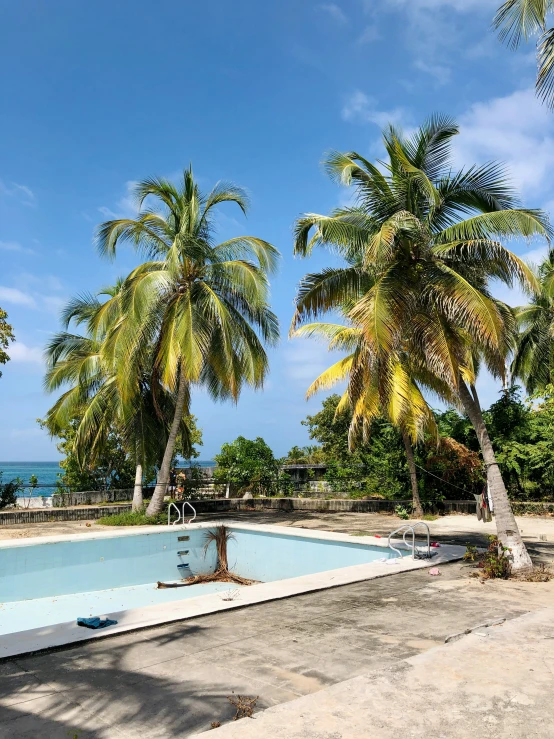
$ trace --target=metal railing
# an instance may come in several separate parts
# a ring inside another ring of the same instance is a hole
[[[398,554],[398,558],[402,559],[402,554],[398,548],[391,544],[391,539],[394,535],[403,531],[403,542],[405,547],[409,549],[409,545],[406,540],[406,536],[411,530],[412,536],[412,542],[411,546],[412,550],[412,559],[426,558],[430,559],[432,555],[430,545],[430,533],[428,525],[421,521],[419,521],[412,524],[405,524],[390,533],[388,537],[387,546]],[[427,551],[421,552],[417,550],[415,542],[415,529],[418,527],[423,527],[426,529],[427,541]]]
[[[184,501],[184,502],[180,510],[174,501],[170,503],[168,507],[168,525],[175,525],[181,523],[192,523],[197,516],[195,508],[188,501]],[[191,509],[193,513],[193,517],[185,522],[184,517],[184,508],[187,504]],[[176,510],[178,515],[177,519],[171,522],[171,510],[173,507]]]

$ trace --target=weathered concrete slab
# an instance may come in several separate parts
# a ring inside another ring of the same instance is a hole
[[[257,716],[224,727],[209,735],[217,739],[258,739],[263,736],[282,739],[396,739],[400,736],[425,739],[432,737],[454,739],[490,737],[551,739],[554,734],[554,713],[552,709],[552,696],[554,688],[554,609],[546,609],[518,618],[499,626],[466,637],[458,642],[429,650],[389,669],[381,669],[265,711]]]
[[[553,737],[552,710],[544,701],[544,684],[552,697],[553,632],[554,615],[544,616],[544,621],[514,620],[526,613],[554,607],[554,584],[490,581],[483,585],[471,578],[463,564],[441,565],[441,577],[430,577],[426,569],[167,625],[0,665],[0,739],[16,737],[66,739],[125,739],[129,737],[174,739],[209,730],[212,721],[229,722],[234,712],[226,697],[233,694],[260,695],[258,707],[269,709],[254,720],[243,720],[206,735],[252,737],[331,739],[400,736],[445,738],[486,737],[517,739]],[[396,518],[366,514],[267,514],[267,519],[255,513],[246,520],[339,531],[387,534],[395,526]],[[476,519],[461,516],[440,519],[431,525],[437,539],[462,544],[469,540],[483,543],[486,530]],[[548,559],[554,545],[554,519],[518,519],[533,552]],[[444,647],[445,636],[501,616],[509,620],[486,637],[471,636]],[[419,713],[413,734],[405,725],[412,701]],[[458,656],[470,638],[482,652]],[[512,649],[509,643],[512,625],[523,624]],[[95,531],[75,523],[71,533]],[[466,716],[464,704],[475,707],[475,716]],[[296,708],[311,700],[319,701],[312,708]],[[359,696],[354,689],[363,680],[365,686]],[[539,543],[539,533],[545,533],[548,541]],[[43,524],[51,535],[61,532]],[[395,672],[383,675],[384,664]],[[18,537],[25,529],[12,527]],[[498,663],[500,676],[491,670]],[[507,641],[496,641],[504,633]],[[530,697],[535,703],[522,705]]]
[[[21,658],[0,665],[0,739],[15,737],[93,738],[157,737],[171,739],[209,730],[212,721],[229,722],[234,712],[226,696],[240,694],[259,696],[258,709],[269,708],[268,718],[279,704],[293,706],[299,698],[337,689],[339,682],[388,666],[406,670],[406,662],[442,643],[448,634],[477,625],[493,615],[511,619],[542,605],[554,604],[554,584],[492,582],[482,585],[467,576],[467,570],[460,564],[441,566],[442,576],[434,579],[422,570],[226,612],[120,636],[33,657]],[[409,699],[411,684],[402,673],[391,676],[391,700]],[[289,733],[273,734],[274,729],[259,731],[258,723],[242,721],[235,725],[242,730],[258,726],[253,736],[295,736]],[[320,731],[320,737],[337,739],[350,734],[336,734],[332,716],[328,728]],[[354,692],[348,701],[353,713],[358,699]],[[360,702],[361,715],[368,717],[368,707]],[[451,737],[433,730],[430,735]],[[431,692],[425,699],[434,705]],[[364,736],[379,736],[372,730]]]

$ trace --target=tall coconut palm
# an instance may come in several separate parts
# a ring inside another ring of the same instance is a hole
[[[499,32],[499,36],[502,41],[507,43],[510,48],[517,49],[521,42],[537,36],[537,55],[538,71],[536,83],[537,95],[550,107],[554,107],[554,27],[547,28],[547,16],[554,11],[554,0],[506,0],[499,8],[494,18],[493,24]]]
[[[243,190],[229,183],[218,183],[207,196],[201,192],[189,167],[179,187],[164,179],[147,179],[134,188],[140,212],[135,219],[112,220],[101,225],[97,234],[97,245],[101,254],[113,257],[119,245],[128,242],[147,260],[128,276],[124,298],[125,324],[116,340],[127,364],[141,364],[144,348],[153,347],[153,373],[176,398],[175,410],[153,497],[146,512],[151,516],[162,509],[181,418],[189,413],[190,394],[192,386],[204,384],[214,399],[230,398],[236,402],[244,384],[260,388],[268,371],[268,360],[262,341],[273,345],[279,337],[278,320],[268,307],[268,275],[276,268],[278,252],[270,243],[252,236],[236,237],[217,244],[214,237],[216,207],[223,203],[234,203],[246,214],[249,200]],[[156,204],[160,212],[144,206],[147,199]],[[126,374],[126,365],[120,365],[120,372]]]
[[[345,392],[337,409],[338,414],[349,408],[354,411],[350,437],[350,447],[368,441],[371,422],[378,417],[385,417],[400,431],[404,444],[411,485],[413,511],[418,518],[424,515],[418,488],[418,480],[413,445],[429,434],[438,438],[438,432],[434,416],[423,395],[416,377],[416,370],[410,366],[409,356],[403,351],[391,353],[385,358],[374,355],[365,342],[363,329],[346,325],[316,322],[303,325],[293,332],[294,336],[310,337],[315,336],[328,340],[328,351],[345,350],[350,352],[318,376],[307,390],[307,399],[318,391],[329,389],[339,382],[347,380],[349,387]],[[351,373],[357,371],[362,354],[368,371],[364,383],[364,392],[358,399],[357,406],[352,409],[350,387],[352,380]],[[442,389],[442,395],[449,394],[447,386]]]
[[[49,411],[46,419],[47,427],[54,434],[65,427],[75,416],[79,418],[74,444],[77,457],[81,465],[92,464],[104,447],[110,433],[115,429],[121,434],[128,456],[134,460],[136,472],[133,499],[133,510],[139,510],[143,506],[142,487],[143,474],[147,466],[159,464],[163,451],[173,405],[169,396],[160,388],[156,389],[156,399],[147,365],[139,369],[139,375],[134,377],[135,391],[131,396],[122,387],[115,369],[114,358],[107,355],[106,345],[113,341],[112,334],[117,331],[121,321],[121,299],[124,282],[120,281],[114,286],[101,291],[96,295],[85,295],[70,301],[62,313],[65,331],[53,337],[46,350],[47,368],[45,386],[49,393],[70,385]],[[73,322],[76,327],[85,324],[86,336],[67,332]],[[189,437],[188,426],[183,422],[181,432],[185,445]],[[127,391],[130,384],[129,374],[126,378]]]
[[[324,162],[331,179],[355,187],[356,206],[334,210],[329,216],[307,214],[297,221],[294,253],[307,257],[316,246],[329,246],[345,258],[346,266],[307,275],[299,287],[293,329],[310,318],[349,305],[348,319],[361,329],[365,346],[350,369],[348,391],[355,424],[361,421],[372,398],[366,393],[378,360],[381,384],[394,386],[395,363],[386,361],[404,351],[412,365],[438,393],[445,387],[458,397],[474,426],[481,447],[494,504],[499,539],[512,549],[514,571],[532,566],[519,533],[483,419],[475,388],[476,358],[482,358],[495,377],[504,376],[506,355],[511,345],[514,316],[508,307],[493,298],[487,285],[492,277],[511,285],[516,279],[527,289],[536,289],[537,280],[526,264],[502,245],[501,237],[550,235],[547,217],[540,211],[521,208],[499,165],[491,163],[453,173],[450,163],[451,138],[459,132],[455,123],[446,117],[434,117],[408,139],[391,126],[382,135],[388,159],[373,165],[357,153],[331,153]]]
[[[533,296],[530,304],[516,308],[516,317],[521,331],[512,367],[512,375],[523,379],[528,393],[540,392],[545,390],[546,386],[553,383],[554,377],[554,250],[550,250],[547,256],[537,271],[540,284],[540,291]]]

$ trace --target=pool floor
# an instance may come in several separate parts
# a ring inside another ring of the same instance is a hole
[[[218,582],[193,585],[181,588],[158,589],[154,583],[43,598],[0,603],[0,635],[4,635],[36,628],[45,627],[61,623],[75,621],[80,617],[107,616],[120,611],[187,599],[236,589],[236,585]]]

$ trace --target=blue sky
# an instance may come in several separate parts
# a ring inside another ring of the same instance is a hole
[[[100,260],[91,243],[95,225],[111,216],[133,213],[128,191],[134,181],[150,175],[176,176],[190,161],[206,189],[220,179],[231,180],[249,189],[253,205],[247,220],[230,207],[221,212],[220,237],[249,233],[271,240],[283,254],[280,273],[272,282],[272,301],[282,323],[283,342],[271,355],[272,371],[264,393],[245,392],[238,405],[214,405],[202,392],[195,395],[192,407],[204,432],[203,458],[209,458],[236,435],[263,436],[279,455],[309,439],[300,421],[320,406],[320,399],[304,402],[305,388],[329,360],[322,345],[287,340],[296,284],[302,275],[331,262],[325,253],[306,261],[291,258],[293,219],[303,211],[326,212],[349,196],[326,180],[319,162],[327,149],[356,150],[368,157],[379,157],[379,128],[391,120],[409,130],[435,111],[454,115],[462,127],[455,154],[458,165],[497,159],[507,163],[527,205],[551,209],[554,199],[552,182],[554,117],[535,101],[533,91],[535,64],[531,45],[514,54],[499,44],[489,27],[498,0],[345,0],[336,3],[307,0],[212,0],[208,4],[173,0],[76,3],[72,0],[3,2],[0,27],[2,110],[0,121],[0,305],[8,312],[18,338],[0,381],[0,460],[46,460],[59,458],[54,444],[35,423],[53,401],[42,392],[42,350],[49,336],[59,328],[58,313],[65,300],[78,292],[95,290],[129,271],[136,262],[132,251],[122,251],[115,263]],[[515,251],[536,260],[545,249],[542,243],[512,244]],[[499,389],[486,375],[479,381],[485,405],[494,400]],[[497,294],[516,305],[521,297],[502,288]]]

